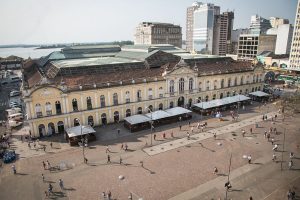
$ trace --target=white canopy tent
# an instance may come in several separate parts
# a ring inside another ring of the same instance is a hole
[[[66,132],[67,133],[69,138],[78,136],[85,135],[92,133],[96,133],[96,131],[90,126],[89,125],[85,126],[83,125],[82,127],[81,125],[79,126],[72,127],[67,129]]]
[[[248,94],[251,95],[259,97],[269,96],[270,95],[266,93],[261,91],[254,91],[256,92],[252,92]]]
[[[192,111],[189,110],[181,107],[173,107],[175,108],[171,108],[164,111],[167,112],[169,115],[174,116],[180,115],[183,114],[191,113]]]
[[[168,113],[164,111],[160,110],[152,112],[151,113],[147,113],[145,116],[149,118],[151,119],[149,120],[158,120],[164,118],[170,117],[173,116]]]
[[[135,115],[124,118],[124,120],[133,125],[136,124],[138,124],[147,122],[151,121],[151,118],[148,117],[144,115],[138,114],[139,115]]]
[[[228,97],[221,99],[217,99],[206,102],[203,102],[192,105],[198,107],[202,109],[207,109],[221,106],[225,105],[242,101],[249,100],[250,100],[250,98],[243,95],[235,95],[237,96]]]

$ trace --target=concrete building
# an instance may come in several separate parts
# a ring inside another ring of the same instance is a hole
[[[146,22],[141,22],[136,29],[136,30],[134,42],[136,44],[170,44],[181,48],[182,46],[182,31],[181,26],[168,23]]]
[[[213,55],[226,55],[226,53],[230,52],[231,48],[231,36],[233,28],[234,13],[232,12],[225,12],[219,15],[215,15],[214,27],[213,44]]]
[[[241,59],[254,59],[258,54],[262,52],[267,51],[275,52],[276,38],[278,37],[275,35],[268,35],[250,34],[241,34],[239,39],[238,50],[238,58]]]
[[[227,54],[232,54],[237,55],[238,50],[238,46],[239,38],[241,34],[249,34],[250,32],[250,30],[246,28],[247,29],[238,29],[232,30],[231,37],[231,42],[229,46],[228,45],[228,49]]]
[[[289,24],[289,20],[287,19],[280,18],[276,17],[270,17],[269,20],[270,18],[270,23],[273,28],[278,28],[279,25],[288,24]]]
[[[262,17],[257,15],[253,15],[252,17],[251,15],[250,28],[250,33],[253,34],[265,34],[267,30],[271,28],[272,27],[269,20],[266,19]]]
[[[192,4],[192,6],[187,8],[186,25],[186,50],[190,52],[192,52],[194,48],[193,47],[193,36],[194,18],[194,11],[198,8],[199,4],[200,3],[196,2]]]
[[[290,53],[290,69],[293,70],[300,71],[300,0],[298,0],[298,3],[296,13],[294,28],[293,35],[292,43]]]
[[[22,88],[22,93],[32,137],[39,137],[59,133],[63,133],[65,129],[78,125],[78,118],[82,125],[100,126],[105,124],[118,122],[129,116],[148,112],[148,108],[153,111],[180,106],[188,107],[203,100],[207,101],[218,98],[234,95],[234,91],[243,94],[263,89],[264,70],[260,65],[256,66],[249,62],[237,61],[224,57],[196,55],[180,52],[176,49],[171,50],[169,46],[165,51],[150,45],[131,45],[122,47],[122,51],[116,52],[112,51],[114,55],[103,57],[102,54],[106,55],[110,52],[93,52],[93,57],[77,52],[71,53],[73,59],[63,58],[64,52],[57,52],[57,58],[53,55],[51,59],[29,60],[24,63],[24,76]]]
[[[275,54],[290,54],[291,45],[292,41],[293,32],[293,28],[291,24],[281,24],[283,25],[279,25],[277,29],[277,36],[276,43]]]

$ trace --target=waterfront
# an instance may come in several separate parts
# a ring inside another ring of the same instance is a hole
[[[29,58],[27,57],[34,58],[39,58],[43,56],[47,56],[49,54],[54,51],[59,51],[62,49],[60,48],[40,49],[37,49],[38,47],[23,48],[21,47],[19,48],[0,48],[0,57],[4,58],[12,55],[24,58],[25,59]]]

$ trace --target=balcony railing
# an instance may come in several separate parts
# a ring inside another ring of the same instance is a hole
[[[52,110],[47,110],[49,111],[46,111],[47,116],[53,115],[52,114]]]
[[[36,115],[39,119],[39,117],[43,117],[42,112],[36,112]]]

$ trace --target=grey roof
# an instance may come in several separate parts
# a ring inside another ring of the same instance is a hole
[[[81,126],[77,126],[66,129],[66,131],[69,137],[74,137],[82,135],[91,134],[89,133],[94,133],[96,132],[92,127],[88,125],[87,126],[83,126],[79,125]]]
[[[173,116],[168,113],[164,111],[160,110],[159,110],[157,111],[156,111],[149,113],[146,114],[147,117],[153,120],[156,120],[169,117]]]
[[[270,95],[266,93],[261,91],[257,91],[249,93],[249,95],[258,96],[259,97],[268,96]]]
[[[105,49],[116,48],[120,48],[120,46],[118,45],[76,45],[78,46],[74,46],[66,47],[62,49],[63,51],[66,50],[77,50],[81,49],[79,50],[86,49]]]
[[[146,115],[132,115],[134,116],[130,116],[123,119],[131,124],[138,124],[148,122],[152,120],[150,118],[145,116]]]
[[[229,104],[242,101],[249,100],[250,98],[243,95],[235,95],[237,96],[228,97],[221,99],[217,99],[206,102],[202,102],[192,105],[203,109],[207,109]]]
[[[151,53],[146,52],[142,52],[130,51],[122,51],[116,54],[115,56],[117,57],[126,58],[135,59],[143,61],[148,57],[154,54],[160,50],[155,50],[153,51],[149,52]]]
[[[189,110],[181,107],[173,107],[175,108],[171,108],[164,111],[166,112],[172,116],[173,116],[184,114],[193,112]]]
[[[50,61],[52,62],[50,63],[59,68],[70,68],[75,67],[92,66],[107,65],[111,64],[128,63],[136,63],[141,61],[136,60],[123,58],[115,57],[97,57],[95,58],[86,58],[78,59],[64,60]]]

